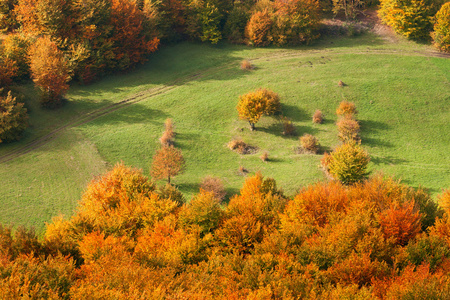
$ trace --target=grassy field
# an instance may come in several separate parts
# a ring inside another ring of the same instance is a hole
[[[450,185],[450,156],[448,152],[450,141],[450,59],[433,56],[432,48],[401,40],[393,44],[371,33],[355,38],[326,38],[306,47],[258,49],[224,44],[216,46],[185,43],[165,48],[154,54],[146,64],[127,74],[110,76],[90,86],[72,86],[65,106],[57,110],[45,110],[36,105],[36,94],[30,84],[18,88],[25,94],[31,125],[20,142],[0,146],[0,174],[2,185],[0,196],[0,222],[32,226],[42,231],[45,222],[59,214],[69,215],[73,212],[85,186],[94,177],[120,161],[142,169],[147,175],[166,118],[173,118],[177,133],[175,145],[183,151],[187,164],[187,171],[173,180],[188,199],[198,191],[199,181],[208,174],[222,178],[230,195],[238,191],[245,178],[238,170],[241,165],[252,174],[260,170],[264,176],[274,177],[288,195],[293,195],[300,187],[326,178],[318,167],[321,155],[296,154],[295,149],[299,145],[298,136],[308,133],[316,135],[325,150],[331,150],[338,145],[335,110],[343,99],[356,102],[362,127],[362,144],[372,157],[370,171],[392,175],[413,187],[424,186],[435,196]],[[260,87],[269,88],[280,94],[283,113],[295,122],[297,137],[283,137],[281,123],[275,118],[264,117],[256,126],[258,131],[250,132],[246,122],[238,120],[235,108],[240,95]],[[256,153],[242,156],[231,151],[225,146],[232,138],[240,138],[259,149]],[[315,109],[321,109],[325,116],[325,124],[317,125],[310,122]],[[257,68],[251,71],[243,71],[238,67],[242,59],[249,59]],[[264,164],[258,157],[268,150],[270,161]],[[338,88],[339,79],[348,85]],[[40,143],[33,145],[29,143],[40,139]],[[8,161],[1,160],[7,155],[11,155]]]

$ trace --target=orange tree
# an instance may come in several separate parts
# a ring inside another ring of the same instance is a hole
[[[249,123],[252,131],[255,130],[255,124],[258,122],[262,115],[272,115],[280,111],[280,107],[279,96],[272,91],[265,89],[258,89],[258,90],[248,93],[244,95],[240,96],[239,102],[237,106],[238,113],[240,119],[247,120]]]
[[[68,63],[64,56],[55,43],[51,41],[49,37],[40,37],[30,48],[30,69],[33,80],[42,93],[41,98],[41,105],[48,107],[58,107],[61,103],[62,97],[69,88],[68,81],[70,80]]]
[[[169,184],[170,183],[170,179],[178,174],[183,172],[185,168],[185,163],[184,159],[180,150],[172,146],[165,146],[158,150],[153,157],[152,167],[151,168],[151,174],[154,179],[160,179],[167,178]]]

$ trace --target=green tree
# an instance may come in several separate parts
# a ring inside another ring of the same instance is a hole
[[[332,152],[328,166],[328,170],[331,176],[345,184],[352,184],[362,180],[367,174],[367,166],[370,160],[368,153],[361,148],[360,144],[353,141],[347,143],[342,145]]]

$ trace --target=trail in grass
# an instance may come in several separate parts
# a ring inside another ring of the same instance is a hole
[[[128,106],[170,91],[187,82],[203,78],[236,67],[234,63],[227,63],[222,65],[184,76],[177,79],[164,85],[141,91],[131,95],[123,100],[119,102],[108,105],[84,114],[42,136],[38,136],[33,140],[26,144],[15,148],[0,157],[0,163],[4,163],[10,161],[33,151],[46,144],[59,135],[62,131],[91,122],[98,118],[124,108]],[[368,49],[364,51],[351,49],[337,50],[334,49],[330,54],[330,50],[281,50],[254,58],[252,61],[256,62],[261,60],[270,61],[274,61],[292,58],[308,56],[316,54],[328,54],[339,55],[343,54],[368,55],[388,55],[417,56],[446,58],[450,58],[450,55],[433,51],[420,51],[416,50],[410,51],[386,49]]]

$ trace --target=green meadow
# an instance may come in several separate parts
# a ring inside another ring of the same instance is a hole
[[[335,110],[342,100],[353,101],[357,106],[363,147],[371,156],[370,171],[392,176],[413,187],[423,186],[435,197],[450,185],[450,59],[437,55],[431,47],[402,40],[393,43],[371,33],[356,37],[324,38],[308,46],[289,48],[255,48],[225,44],[211,45],[187,43],[164,47],[150,57],[147,63],[127,73],[106,77],[91,85],[72,84],[65,106],[56,110],[41,109],[37,103],[37,94],[31,83],[15,88],[25,95],[24,99],[30,115],[30,125],[20,142],[0,145],[0,222],[8,224],[34,226],[40,233],[51,218],[61,214],[69,216],[73,213],[85,187],[94,177],[103,173],[118,162],[139,168],[147,175],[167,118],[172,118],[175,125],[175,146],[182,150],[186,163],[186,172],[174,178],[173,182],[185,195],[188,200],[197,192],[202,178],[208,175],[219,177],[223,180],[229,196],[238,192],[246,176],[239,171],[241,166],[248,170],[247,176],[259,171],[265,176],[274,178],[287,195],[293,196],[301,187],[327,178],[319,167],[321,155],[298,154],[299,137],[306,133],[312,134],[318,138],[324,151],[332,151],[338,144]],[[283,115],[292,119],[298,135],[292,137],[282,136],[282,125],[278,117],[263,117],[256,125],[257,130],[251,133],[247,122],[238,119],[236,107],[240,95],[261,87],[271,89],[280,95]],[[234,138],[240,138],[258,149],[254,154],[240,155],[227,148],[227,143]],[[312,124],[312,114],[319,108],[325,116],[324,124]],[[253,71],[240,70],[240,62],[246,58],[256,67]],[[262,162],[259,157],[266,150],[269,154],[269,162]],[[338,87],[339,79],[347,85]]]

